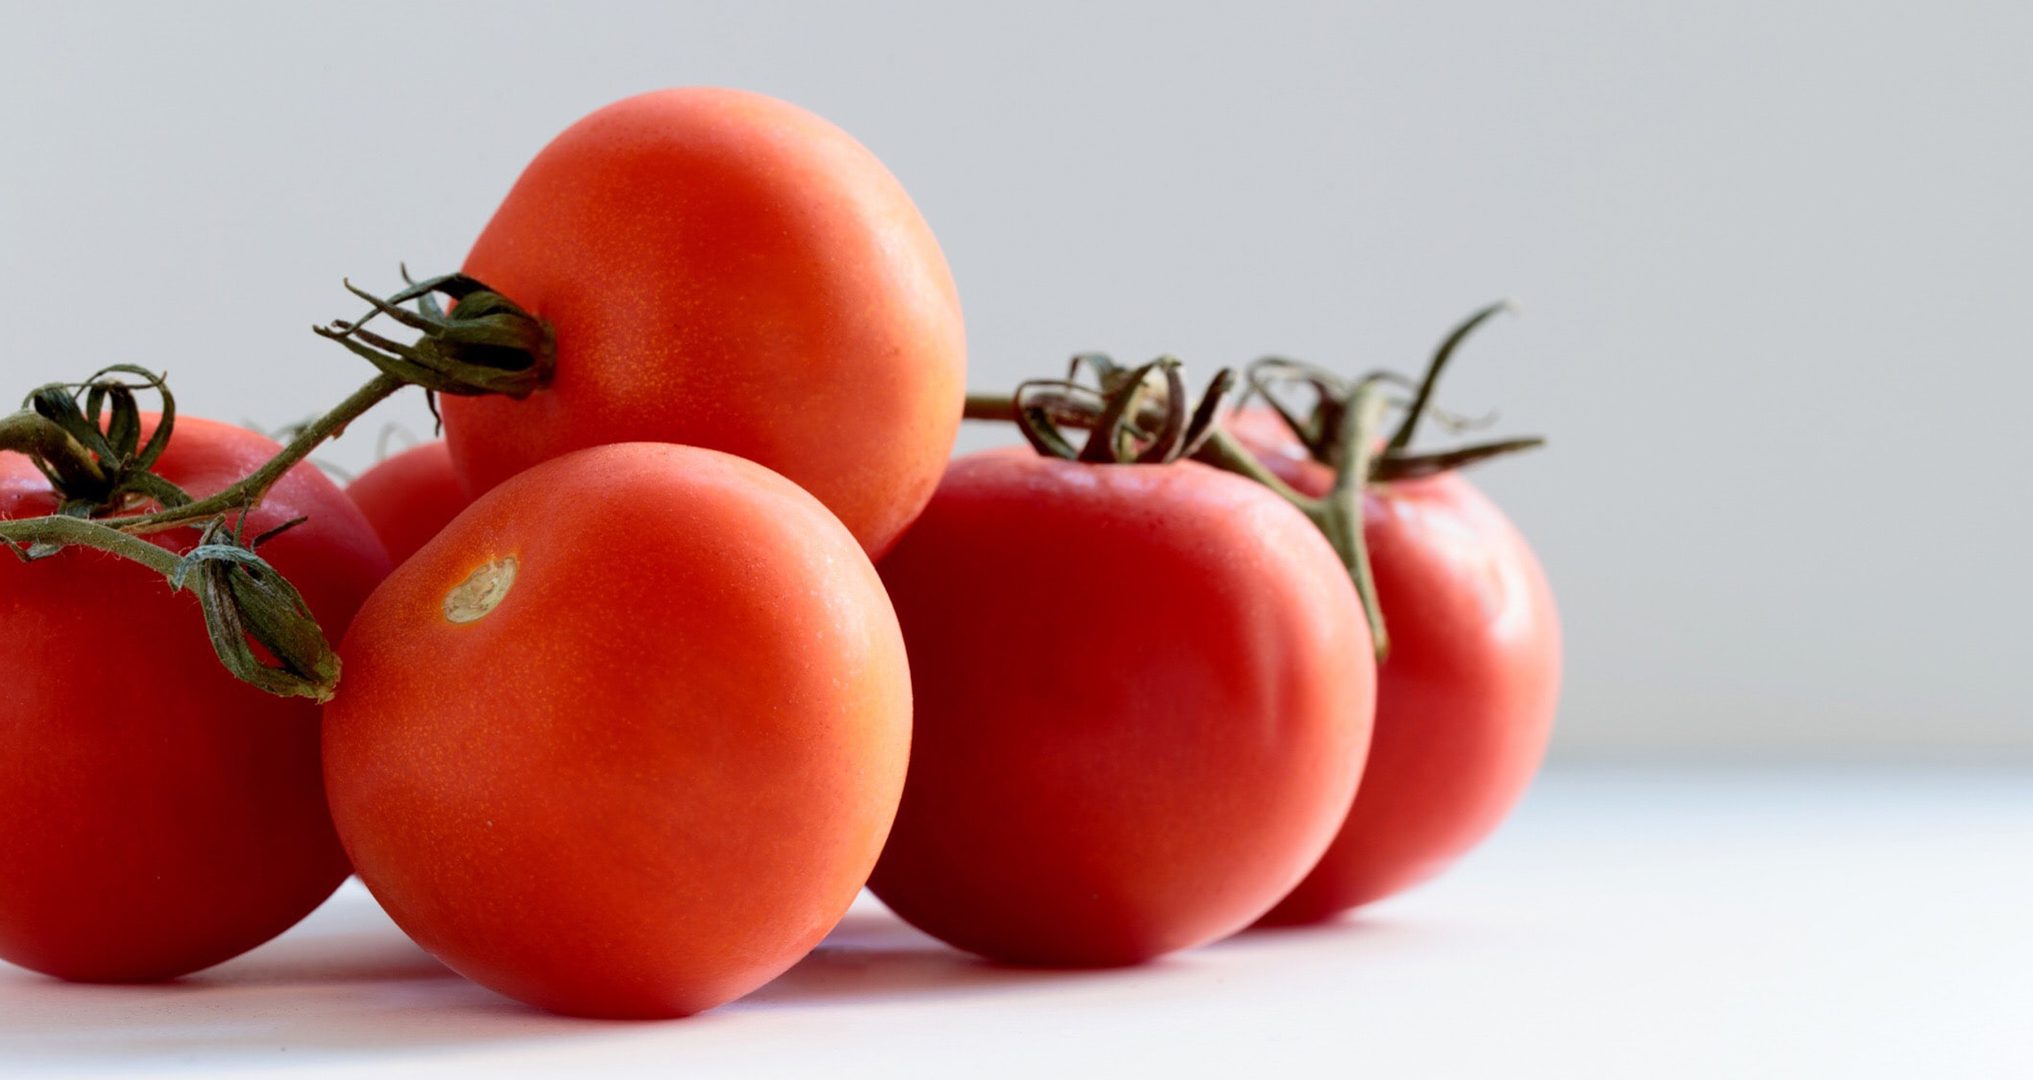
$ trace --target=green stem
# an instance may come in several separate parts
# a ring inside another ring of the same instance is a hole
[[[168,577],[177,571],[181,562],[180,556],[145,540],[96,521],[59,515],[0,521],[0,539],[21,548],[37,544],[89,547],[140,563]]]
[[[1017,418],[1014,395],[1003,393],[969,391],[966,396],[963,413],[964,419],[1012,422]]]
[[[1216,429],[1193,458],[1213,467],[1242,476],[1270,489],[1276,494],[1304,510],[1311,504],[1319,501],[1301,493],[1291,487],[1262,464],[1259,459],[1224,430]]]
[[[1328,538],[1349,572],[1371,632],[1375,654],[1380,663],[1389,655],[1389,638],[1376,589],[1362,522],[1364,488],[1372,469],[1376,432],[1381,423],[1385,403],[1379,383],[1366,380],[1354,388],[1336,431],[1338,468],[1333,486],[1326,496],[1301,507]]]
[[[108,519],[107,524],[129,534],[147,534],[181,526],[192,521],[256,506],[274,484],[324,442],[342,432],[353,421],[408,384],[402,378],[381,373],[328,412],[308,424],[282,450],[247,477],[213,495],[147,515]]]
[[[56,515],[0,522],[0,543],[25,560],[42,559],[71,546],[89,546],[162,573],[174,588],[196,594],[215,652],[233,675],[269,693],[328,700],[339,677],[339,661],[299,591],[256,552],[264,537],[243,542],[239,527],[275,484],[321,445],[403,386],[414,384],[436,393],[526,395],[546,385],[556,350],[547,325],[475,280],[454,275],[413,284],[387,301],[353,290],[374,307],[370,315],[313,329],[374,363],[382,373],[302,429],[251,474],[210,496],[197,500],[151,470],[173,433],[174,401],[159,375],[125,365],[104,369],[81,386],[51,383],[31,396],[32,408],[0,419],[0,450],[29,454],[60,497]],[[155,434],[142,446],[134,386],[103,377],[120,372],[140,375],[163,399]],[[202,524],[194,547],[180,555],[142,539],[147,534]],[[418,342],[406,345],[361,328],[378,314],[422,333]],[[120,515],[121,510],[139,500],[154,503],[154,512]],[[432,296],[441,292],[459,303],[449,316]],[[414,315],[398,306],[413,299],[419,307]]]

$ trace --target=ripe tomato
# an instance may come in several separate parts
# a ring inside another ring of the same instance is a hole
[[[471,502],[453,468],[446,443],[432,440],[387,458],[354,479],[345,490],[373,526],[395,564],[402,563],[427,542]]]
[[[1024,450],[971,455],[953,464],[922,518],[881,565],[910,648],[917,705],[915,743],[901,811],[870,887],[903,918],[954,945],[998,960],[1055,966],[1124,965],[1216,939],[1247,926],[1294,886],[1325,850],[1355,789],[1369,735],[1374,668],[1352,661],[1371,645],[1339,560],[1307,519],[1262,486],[1200,465],[1088,465],[1043,458]]]
[[[392,575],[367,603],[341,647],[346,675],[325,723],[326,776],[337,826],[362,878],[401,928],[454,969],[498,991],[561,1013],[620,1018],[682,1016],[731,1000],[765,982],[807,953],[844,913],[872,867],[895,811],[909,747],[911,694],[901,635],[878,576],[849,533],[814,498],[761,466],[710,450],[640,442],[584,450],[528,470],[480,499]]]
[[[475,244],[464,269],[552,325],[557,346],[554,382],[526,399],[448,396],[442,403],[447,438],[461,475],[476,494],[540,461],[572,449],[619,441],[652,440],[715,448],[760,462],[803,486],[837,515],[873,556],[887,549],[929,498],[953,444],[964,396],[964,337],[958,298],[937,242],[904,190],[875,157],[840,129],[794,106],[756,93],[690,87],[649,93],[602,108],[565,131],[530,164]]]
[[[1553,599],[1540,566],[1522,537],[1498,509],[1457,473],[1371,486],[1365,497],[1363,524],[1379,601],[1393,646],[1379,673],[1374,738],[1364,779],[1339,835],[1313,872],[1266,917],[1270,923],[1309,923],[1387,896],[1440,873],[1494,829],[1524,792],[1544,753],[1555,712],[1560,668],[1560,636]],[[1255,408],[1231,417],[1226,426],[1280,477],[1306,494],[1322,494],[1332,485],[1331,471],[1310,459],[1273,413]]]
[[[327,814],[321,780],[316,705],[270,696],[230,676],[212,653],[196,599],[145,567],[94,551],[75,548],[31,564],[0,552],[0,624],[7,627],[10,645],[0,660],[0,957],[47,974],[82,981],[151,981],[171,978],[226,960],[279,934],[317,906],[347,876],[347,865]],[[253,536],[301,515],[310,520],[262,545],[261,554],[294,583],[334,640],[389,567],[372,529],[344,494],[316,469],[300,464],[277,483],[245,528]],[[253,470],[280,449],[263,435],[182,415],[155,472],[198,496],[215,493]],[[52,513],[57,500],[27,457],[0,453],[0,518]],[[149,537],[170,550],[187,550],[196,537],[187,529]]]

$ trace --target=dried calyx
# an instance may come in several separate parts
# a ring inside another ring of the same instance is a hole
[[[249,540],[240,535],[245,513],[186,519],[201,525],[197,544],[182,555],[140,539],[132,525],[145,517],[133,512],[149,503],[172,515],[194,505],[188,493],[151,470],[173,439],[176,402],[159,375],[126,365],[104,369],[80,384],[50,384],[30,393],[22,411],[0,422],[0,448],[25,453],[45,476],[60,499],[56,515],[0,522],[0,538],[25,562],[47,558],[70,546],[96,548],[140,563],[163,575],[175,590],[190,590],[198,599],[215,653],[232,674],[270,693],[327,699],[337,678],[338,660],[297,590],[256,552],[262,543],[298,521]],[[152,391],[159,399],[160,413],[145,442],[137,392]]]
[[[1275,475],[1216,422],[1221,402],[1234,380],[1231,370],[1220,371],[1197,405],[1189,405],[1180,361],[1167,356],[1137,368],[1125,369],[1099,353],[1076,356],[1066,379],[1026,381],[1012,394],[969,394],[964,415],[973,419],[1014,421],[1040,454],[1093,463],[1164,463],[1187,457],[1260,482],[1299,509],[1320,529],[1348,570],[1369,624],[1379,660],[1387,654],[1390,642],[1376,595],[1362,528],[1362,492],[1366,485],[1427,476],[1544,444],[1538,436],[1489,441],[1433,452],[1414,451],[1410,443],[1422,419],[1431,416],[1458,430],[1477,425],[1440,414],[1430,403],[1439,376],[1462,342],[1483,323],[1514,306],[1507,301],[1485,307],[1456,327],[1441,343],[1420,381],[1384,370],[1352,378],[1283,357],[1265,357],[1248,368],[1248,393],[1264,398],[1313,457],[1333,470],[1334,483],[1318,498],[1297,491]],[[1404,415],[1394,433],[1386,440],[1382,423],[1388,406],[1401,405]],[[1067,428],[1086,429],[1088,438],[1077,449],[1064,433]],[[1311,399],[1303,410],[1289,403],[1300,392]],[[1412,397],[1396,402],[1386,395],[1393,389]],[[1094,385],[1080,382],[1090,372]]]
[[[1360,523],[1362,479],[1369,473],[1371,433],[1381,413],[1382,401],[1367,385],[1359,387],[1332,426],[1331,435],[1346,442],[1333,489],[1318,498],[1297,491],[1272,474],[1218,424],[1219,408],[1235,380],[1232,370],[1219,371],[1197,404],[1190,401],[1180,361],[1167,357],[1127,370],[1100,353],[1075,356],[1066,379],[1025,381],[1011,395],[971,394],[965,410],[969,418],[1013,420],[1040,454],[1096,464],[1166,464],[1186,457],[1247,477],[1271,489],[1307,516],[1329,541],[1354,583],[1381,657],[1388,644],[1376,600]],[[1070,427],[1089,432],[1077,449],[1063,432]],[[1091,372],[1095,386],[1079,381]]]
[[[273,694],[327,700],[339,677],[339,660],[298,590],[256,552],[264,542],[306,520],[299,517],[248,541],[241,538],[239,526],[218,518],[204,528],[198,545],[185,554],[169,577],[172,587],[191,589],[199,598],[214,651],[229,670],[244,681]]]
[[[335,321],[312,330],[373,363],[383,373],[436,394],[475,395],[500,394],[520,399],[548,384],[555,360],[554,338],[547,324],[481,282],[462,274],[445,275],[416,282],[402,269],[407,287],[383,299],[344,281],[347,290],[370,305],[370,311],[359,319]],[[417,341],[403,344],[366,328],[375,317],[385,317],[418,333]],[[436,299],[441,294],[454,302],[449,312]],[[414,312],[401,306],[412,302],[418,306]]]
[[[214,650],[231,673],[268,693],[327,700],[339,680],[338,658],[296,588],[257,552],[263,543],[298,521],[249,539],[241,535],[247,515],[283,475],[373,406],[409,384],[437,393],[526,395],[548,384],[554,352],[549,327],[485,285],[461,274],[418,281],[385,299],[345,286],[371,305],[367,315],[313,329],[374,363],[380,373],[330,411],[300,427],[285,447],[251,474],[214,495],[196,499],[152,470],[174,437],[176,405],[161,375],[130,365],[108,367],[82,383],[46,385],[30,394],[21,411],[0,419],[0,451],[20,452],[32,460],[59,496],[56,514],[0,521],[0,541],[26,562],[46,558],[68,547],[92,547],[147,566],[198,597]],[[140,537],[185,526],[199,531],[197,544],[181,555]],[[379,315],[417,331],[419,340],[405,344],[363,328]],[[158,395],[159,417],[145,442],[138,393]],[[456,303],[449,313],[435,300],[440,294]]]
[[[1412,394],[1397,428],[1376,456],[1368,480],[1379,483],[1416,478],[1457,469],[1495,457],[1540,447],[1545,439],[1533,436],[1487,441],[1431,452],[1415,452],[1410,446],[1421,421],[1430,417],[1457,431],[1484,425],[1490,421],[1466,421],[1443,414],[1431,404],[1438,379],[1460,346],[1473,332],[1497,315],[1518,310],[1514,303],[1505,299],[1477,311],[1454,328],[1439,345],[1418,382],[1391,371],[1376,371],[1353,380],[1320,367],[1281,357],[1264,357],[1247,368],[1248,393],[1263,399],[1279,416],[1316,461],[1338,468],[1341,445],[1333,433],[1355,397],[1356,386],[1366,383],[1397,388]],[[1295,387],[1311,398],[1311,406],[1303,411],[1286,403]]]
[[[1105,354],[1092,353],[1075,356],[1065,379],[1025,381],[1012,394],[1013,418],[1031,445],[1044,455],[1092,463],[1163,464],[1196,454],[1215,430],[1220,403],[1235,379],[1232,369],[1218,371],[1196,408],[1190,410],[1182,363],[1169,355],[1133,369],[1124,369]],[[1063,433],[1064,426],[1086,427],[1088,436],[1077,450]],[[1083,371],[1092,371],[1098,385],[1092,387],[1078,381]]]
[[[0,446],[26,453],[60,495],[62,515],[85,517],[118,509],[129,502],[148,498],[168,507],[190,501],[183,492],[149,471],[167,446],[175,415],[174,401],[159,376],[133,365],[116,365],[95,373],[81,384],[49,384],[29,393],[21,412],[7,420],[10,436]],[[160,411],[157,427],[144,444],[140,437],[142,425],[137,391],[157,394]],[[140,379],[138,383],[125,382],[123,375]]]

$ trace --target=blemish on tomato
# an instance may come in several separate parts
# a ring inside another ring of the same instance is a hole
[[[487,616],[506,598],[515,581],[518,565],[517,559],[513,555],[490,561],[473,572],[444,596],[443,616],[452,623],[471,623]]]

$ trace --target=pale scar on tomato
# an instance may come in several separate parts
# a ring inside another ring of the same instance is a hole
[[[511,555],[490,561],[474,571],[445,595],[443,603],[443,616],[452,623],[471,623],[487,616],[506,598],[515,581],[518,565],[517,559]]]

